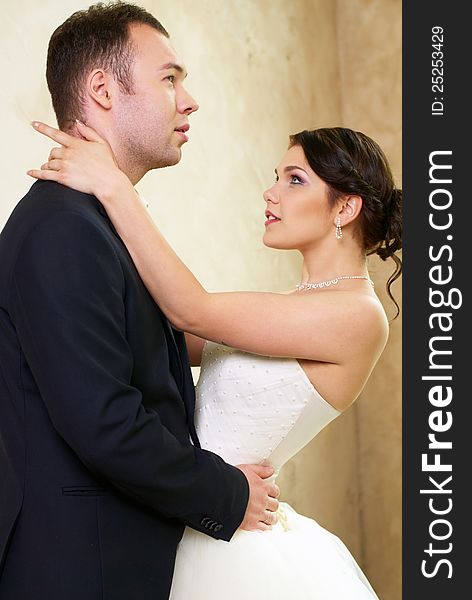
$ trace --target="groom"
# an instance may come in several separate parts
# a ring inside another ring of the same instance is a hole
[[[15,209],[0,238],[0,599],[7,600],[158,600],[168,599],[176,550],[185,525],[227,542],[239,526],[253,530],[260,522],[273,523],[277,487],[264,479],[272,473],[267,467],[230,466],[213,453],[201,450],[194,427],[194,392],[183,335],[171,327],[144,287],[126,250],[97,199],[51,182],[37,181]],[[121,168],[135,184],[147,171],[179,163],[190,116],[199,107],[182,86],[186,71],[170,45],[167,32],[150,14],[132,4],[97,5],[71,16],[52,36],[48,51],[47,80],[60,127],[73,132],[75,118],[85,121],[109,142]]]

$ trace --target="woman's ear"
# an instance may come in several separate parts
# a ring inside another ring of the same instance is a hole
[[[87,81],[87,94],[90,99],[100,105],[103,109],[108,110],[112,108],[112,97],[110,87],[110,76],[102,69],[94,69],[89,75]]]
[[[345,226],[356,219],[360,212],[362,207],[363,201],[361,197],[357,195],[352,195],[345,198],[335,216],[335,219],[340,219],[340,225]]]

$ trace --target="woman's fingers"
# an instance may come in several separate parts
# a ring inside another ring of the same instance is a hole
[[[266,507],[269,511],[276,512],[278,512],[277,511],[279,507],[279,502],[275,498],[271,498],[269,497],[267,501],[267,503]]]
[[[36,179],[55,181],[58,181],[60,175],[58,171],[48,170],[37,170],[33,169],[27,171],[27,175],[28,175]]]
[[[102,143],[106,143],[104,139],[100,137],[98,133],[92,128],[86,125],[80,121],[76,119],[76,125],[79,132],[85,139],[89,141],[93,141]]]
[[[58,159],[50,159],[39,168],[41,169],[32,169],[27,171],[27,174],[33,178],[46,180],[59,181],[60,176],[60,172],[62,164],[62,160]]]
[[[265,510],[264,518],[262,522],[268,525],[274,525],[277,521],[277,517],[276,513],[269,510]]]
[[[41,165],[40,169],[43,170],[47,170],[60,171],[62,166],[62,161],[59,159],[52,159],[42,165]]]
[[[38,121],[33,121],[32,125],[35,130],[48,137],[54,141],[66,147],[71,146],[77,138],[75,138],[64,132],[60,130]]]
[[[63,146],[68,147],[74,144],[78,138],[70,135],[58,129],[39,121],[33,121],[32,126],[38,131],[44,135],[57,142]],[[76,126],[79,132],[85,140],[98,142],[102,143],[106,143],[104,139],[92,128],[77,120],[75,120]]]
[[[50,152],[48,161],[43,164],[40,169],[32,169],[26,173],[37,179],[52,180],[87,194],[93,193],[98,196],[115,185],[114,181],[119,178],[117,185],[121,185],[123,174],[120,170],[109,144],[100,137],[95,130],[77,121],[73,131],[74,136],[70,135],[44,123],[36,121],[32,123],[36,130],[58,143],[62,147],[54,147]]]
[[[49,160],[56,159],[60,159],[64,157],[65,149],[64,147],[54,147],[50,152],[48,161]]]

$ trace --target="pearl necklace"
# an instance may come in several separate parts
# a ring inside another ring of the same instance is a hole
[[[298,291],[310,289],[316,289],[326,287],[337,284],[340,280],[349,279],[363,279],[368,280],[374,287],[374,282],[370,278],[366,276],[339,276],[332,279],[323,281],[316,283],[309,282],[305,283],[301,283],[296,286],[296,290]]]

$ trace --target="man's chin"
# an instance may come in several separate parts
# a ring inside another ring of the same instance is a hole
[[[177,148],[174,157],[170,159],[170,160],[167,166],[171,166],[175,165],[179,163],[182,157],[182,153],[181,148]]]
[[[176,148],[171,152],[167,153],[165,157],[156,157],[156,160],[154,164],[153,169],[163,168],[173,166],[179,163],[182,157],[182,153],[180,148]]]

